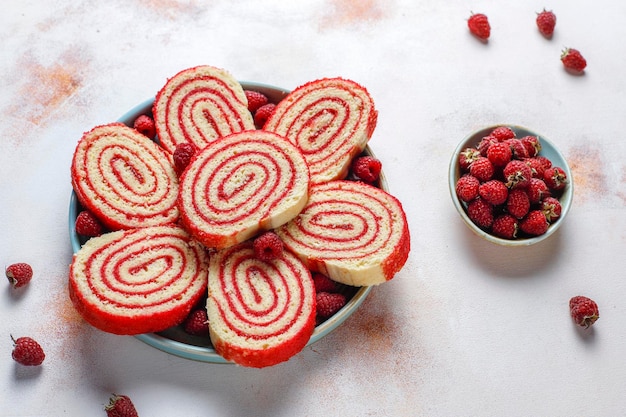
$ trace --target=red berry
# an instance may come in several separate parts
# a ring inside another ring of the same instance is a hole
[[[545,170],[543,176],[544,181],[550,190],[561,190],[566,186],[567,182],[567,176],[565,172],[562,168],[553,166]]]
[[[199,336],[209,336],[208,318],[207,311],[203,309],[197,309],[191,311],[184,321],[183,326],[184,331],[189,334]]]
[[[496,206],[505,203],[507,200],[509,190],[504,183],[498,180],[490,180],[483,183],[479,185],[479,194],[481,198],[490,204]]]
[[[468,202],[472,200],[478,196],[480,183],[478,179],[470,175],[465,175],[460,177],[456,185],[456,193],[458,198],[464,202]]]
[[[546,168],[546,167],[543,161],[537,157],[533,157],[531,158],[527,158],[523,161],[531,168],[531,174],[533,178],[538,178],[543,180],[543,174]]]
[[[175,167],[176,172],[180,175],[186,168],[197,151],[195,146],[190,143],[181,143],[177,145],[173,154],[173,159]]]
[[[125,395],[121,395],[113,394],[110,399],[108,405],[104,407],[108,417],[138,417],[138,414],[134,405],[129,397]]]
[[[249,111],[252,113],[255,113],[257,109],[268,103],[268,97],[261,93],[256,91],[249,90],[245,90],[244,92],[246,96],[248,104],[247,106]]]
[[[507,209],[508,213],[517,218],[520,219],[527,215],[530,209],[530,203],[528,195],[524,189],[519,188],[515,188],[510,191],[507,201]]]
[[[257,109],[254,115],[254,121],[257,128],[262,128],[267,120],[273,113],[276,107],[276,105],[272,103],[269,103],[264,105]]]
[[[506,126],[500,126],[498,127],[497,127],[492,131],[490,135],[494,137],[500,142],[501,142],[507,139],[515,138],[516,136],[515,132],[510,128]]]
[[[153,140],[156,135],[156,128],[154,120],[150,116],[146,115],[140,115],[134,122],[133,126],[135,130],[149,138]]]
[[[333,293],[338,291],[339,287],[338,283],[334,281],[327,276],[323,274],[319,273],[313,273],[312,277],[316,293],[322,292]]]
[[[552,36],[553,34],[556,22],[556,16],[552,11],[548,11],[544,9],[543,11],[537,14],[536,23],[538,28],[540,32],[543,36],[548,38]]]
[[[277,234],[273,232],[266,232],[254,239],[253,244],[254,253],[257,258],[266,261],[270,261],[282,255],[283,247],[283,242]]]
[[[504,167],[503,173],[507,187],[511,188],[515,188],[519,187],[522,188],[527,186],[532,176],[532,172],[530,167],[524,162],[519,160],[512,160]]]
[[[570,71],[575,73],[579,73],[583,72],[587,65],[587,63],[585,59],[578,50],[571,48],[567,48],[563,50],[561,56],[561,60],[565,68]]]
[[[534,157],[538,155],[542,148],[539,138],[536,136],[523,136],[520,140],[526,149],[528,157]]]
[[[521,231],[525,233],[530,235],[537,236],[544,234],[548,230],[549,224],[544,213],[540,210],[533,210],[528,213],[528,215],[521,220],[519,226]]]
[[[487,40],[490,36],[490,25],[487,16],[484,14],[479,13],[477,14],[472,14],[468,20],[468,27],[471,33],[478,38],[482,40]]]
[[[596,302],[589,298],[584,296],[576,296],[571,298],[569,302],[570,314],[575,323],[579,326],[587,328],[595,323],[599,317],[599,311]]]
[[[104,228],[100,222],[93,213],[87,210],[82,210],[78,215],[75,222],[75,229],[78,234],[83,236],[90,237],[100,236],[104,232]]]
[[[493,143],[488,149],[487,152],[487,157],[494,166],[495,167],[502,167],[506,165],[512,158],[512,151],[510,146],[504,142]]]
[[[561,215],[562,207],[558,199],[551,197],[546,197],[541,203],[541,208],[548,222],[552,223],[558,219]]]
[[[11,284],[14,288],[19,288],[24,286],[30,282],[32,278],[33,274],[32,268],[29,264],[25,263],[15,263],[7,267],[5,272],[8,279]]]
[[[467,210],[468,217],[478,226],[482,228],[487,229],[491,227],[494,219],[493,206],[482,199],[483,198],[478,197],[470,202],[468,205]]]
[[[346,303],[346,299],[345,295],[338,293],[318,292],[316,295],[316,312],[319,317],[324,318],[329,318],[342,308]]]
[[[489,147],[493,144],[499,142],[498,139],[493,136],[489,135],[484,137],[480,140],[480,141],[477,148],[479,152],[481,155],[486,157]]]
[[[45,358],[44,352],[40,344],[30,337],[21,337],[16,340],[11,336],[14,343],[14,347],[12,353],[12,358],[19,363],[26,366],[37,366],[42,364]]]
[[[512,155],[512,159],[524,159],[529,157],[528,152],[526,148],[523,144],[521,140],[516,138],[510,138],[512,139],[507,139],[502,142],[506,144],[510,147]]]
[[[509,214],[502,214],[494,219],[491,232],[495,235],[502,238],[509,239],[514,239],[517,237],[518,227],[518,220],[513,216]]]
[[[472,163],[481,156],[479,150],[475,148],[465,148],[459,155],[459,166],[463,171],[467,171]]]
[[[530,182],[526,190],[531,204],[536,204],[542,201],[546,197],[550,196],[550,192],[547,186],[544,181],[538,178],[531,178]]]
[[[482,182],[487,181],[493,177],[495,171],[493,165],[488,158],[484,157],[480,157],[470,165],[469,171],[471,175],[475,177]]]
[[[354,159],[352,163],[352,171],[355,176],[364,181],[369,183],[373,183],[378,180],[382,167],[382,163],[377,159],[371,156],[362,156]]]

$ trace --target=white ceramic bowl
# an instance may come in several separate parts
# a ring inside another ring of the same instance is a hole
[[[573,193],[573,180],[571,172],[566,160],[553,143],[544,136],[527,128],[515,125],[504,124],[485,127],[469,134],[460,142],[454,151],[449,166],[449,189],[454,206],[467,226],[477,235],[490,242],[505,246],[528,246],[543,241],[555,233],[563,223],[572,203]],[[502,238],[492,235],[474,224],[467,214],[467,204],[457,198],[456,189],[456,183],[461,175],[461,171],[458,160],[460,154],[464,149],[477,146],[481,139],[498,126],[508,126],[516,133],[516,137],[520,138],[529,135],[538,137],[542,146],[540,154],[551,160],[553,166],[561,167],[566,173],[568,180],[566,187],[558,197],[562,208],[561,216],[553,223],[549,227],[546,233],[536,237],[520,238],[512,240]]]

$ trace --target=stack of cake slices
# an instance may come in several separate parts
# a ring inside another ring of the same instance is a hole
[[[256,129],[243,86],[225,70],[206,65],[183,70],[170,79],[157,94],[152,111],[158,136],[155,142],[120,122],[98,126],[85,133],[78,143],[71,166],[72,185],[81,206],[94,214],[109,231],[87,241],[71,260],[68,291],[73,304],[87,322],[103,331],[126,335],[161,331],[181,323],[193,308],[206,300],[210,337],[216,352],[228,360],[247,367],[267,367],[287,360],[305,347],[316,326],[316,298],[311,272],[324,274],[337,282],[351,286],[371,286],[390,280],[405,264],[410,248],[409,229],[401,203],[386,191],[371,184],[347,179],[352,161],[363,152],[377,124],[377,111],[365,87],[343,78],[324,78],[299,86],[280,101],[262,129]],[[251,243],[261,232],[274,231],[284,243],[283,255],[269,261],[256,257]],[[178,176],[172,158],[177,145],[188,143],[198,150],[182,173]]]

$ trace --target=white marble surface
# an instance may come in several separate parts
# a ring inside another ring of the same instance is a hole
[[[130,395],[142,416],[559,416],[616,416],[625,414],[626,291],[624,251],[626,247],[626,146],[623,123],[626,112],[626,78],[623,74],[626,49],[626,2],[614,0],[600,4],[582,0],[539,2],[384,0],[263,1],[193,0],[32,1],[4,0],[0,20],[0,141],[0,264],[27,261],[36,269],[33,281],[25,291],[0,290],[0,416],[98,416],[112,391]],[[241,80],[257,81],[289,88],[323,76],[343,76],[367,86],[381,115],[370,145],[382,161],[392,191],[404,204],[413,238],[410,259],[394,280],[375,289],[356,314],[337,330],[284,364],[261,370],[193,362],[157,351],[136,339],[105,334],[81,322],[66,296],[66,277],[71,255],[68,233],[69,167],[74,147],[83,132],[96,125],[113,121],[134,105],[154,95],[170,75],[198,63],[224,67]],[[575,184],[574,206],[557,235],[534,247],[506,249],[479,240],[463,225],[449,198],[446,169],[456,144],[470,131],[496,123],[514,123],[534,129],[558,145],[572,167]],[[35,370],[16,366],[10,356],[12,345],[9,335],[37,337],[48,354],[43,366]],[[598,301],[601,317],[591,332],[579,332],[568,316],[568,299],[582,293]],[[471,11],[488,13],[492,26],[492,38],[485,45],[469,35],[465,22]],[[565,73],[558,56],[565,45],[579,49],[589,62],[583,77]],[[557,13],[557,30],[550,41],[536,31],[534,15],[545,6]]]

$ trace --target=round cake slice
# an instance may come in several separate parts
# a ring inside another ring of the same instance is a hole
[[[389,280],[402,268],[408,257],[410,249],[410,237],[406,217],[400,202],[385,191],[365,183],[341,180],[312,185],[307,205],[299,216],[276,231],[286,246],[301,258],[311,270],[320,272],[341,283],[354,286],[366,286],[379,284]]]
[[[326,78],[307,83],[295,89],[280,102],[264,126],[264,130],[275,132],[286,137],[300,148],[310,168],[311,182],[317,183],[346,178],[352,158],[362,152],[373,133],[377,122],[377,115],[372,98],[364,87],[353,81],[340,78]]]
[[[127,229],[172,223],[178,219],[177,197],[178,193],[178,179],[168,154],[152,141],[132,128],[120,123],[97,126],[84,134],[78,143],[72,160],[71,171],[72,186],[81,205],[95,214],[109,230]]]
[[[253,118],[247,107],[247,99],[240,83],[225,70],[211,66],[205,65],[183,70],[170,78],[157,95],[153,107],[153,112],[160,145],[172,154],[179,143],[190,143],[200,150],[216,139],[234,133],[255,128]]]
[[[209,284],[207,309],[210,326],[210,337],[216,352],[228,360],[243,366],[260,368],[284,362],[302,350],[308,342],[315,328],[315,290],[310,272],[298,257],[286,250],[281,257],[265,262],[255,257],[251,241],[243,243],[217,252],[211,256],[209,270]]]
[[[245,241],[260,232],[278,227],[297,216],[308,200],[309,178],[308,167],[300,151],[286,139],[273,133],[260,130],[253,130],[233,134],[212,143],[196,154],[180,178],[179,206],[181,215],[181,224],[199,241],[207,247],[220,249]]]
[[[123,335],[131,335],[161,331],[182,322],[192,308],[205,296],[207,287],[208,256],[202,246],[192,240],[182,228],[172,225],[165,225],[131,230],[111,232],[89,239],[81,249],[74,255],[69,274],[69,296],[75,308],[88,323],[103,331]]]

